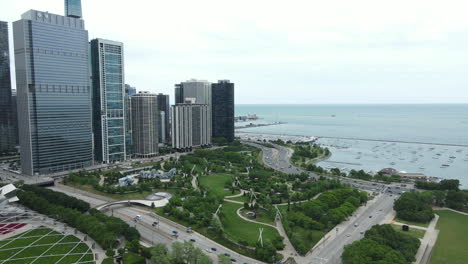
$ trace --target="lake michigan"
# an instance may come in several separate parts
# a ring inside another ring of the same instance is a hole
[[[328,146],[333,154],[330,159],[319,164],[324,167],[337,167],[345,170],[356,169],[363,169],[367,171],[377,171],[383,168],[391,168],[411,173],[423,173],[428,176],[433,176],[443,178],[459,179],[464,189],[468,188],[468,104],[434,104],[412,105],[403,105],[236,105],[236,115],[256,114],[262,119],[252,123],[287,122],[285,124],[236,130],[242,132],[287,135],[315,136],[320,138],[318,143]]]

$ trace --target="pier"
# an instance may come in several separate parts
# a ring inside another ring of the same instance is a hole
[[[257,124],[250,123],[246,125],[242,126],[238,126],[234,128],[236,129],[240,129],[251,128],[259,127],[270,126],[277,125],[286,124],[286,122],[272,122],[274,123]]]

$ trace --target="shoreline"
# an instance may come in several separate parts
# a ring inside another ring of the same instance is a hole
[[[459,147],[468,148],[468,145],[459,144],[439,143],[421,142],[415,141],[393,140],[387,139],[389,140],[383,139],[371,139],[357,138],[341,137],[319,136],[293,135],[295,134],[283,134],[263,132],[254,132],[240,131],[236,131],[236,133],[249,134],[261,135],[278,136],[300,137],[309,138],[314,138],[321,139],[319,138],[332,139],[354,140],[361,141],[379,142],[398,143],[408,144],[429,145],[442,146]]]

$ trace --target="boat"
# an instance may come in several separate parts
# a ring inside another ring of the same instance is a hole
[[[390,165],[395,165],[396,163],[395,162],[391,162]]]
[[[455,159],[457,157],[453,156],[448,157],[451,159]]]
[[[442,168],[446,168],[450,166],[451,165],[446,164],[442,164],[441,167]]]
[[[419,168],[419,169],[424,170],[426,168],[422,166],[420,167]]]

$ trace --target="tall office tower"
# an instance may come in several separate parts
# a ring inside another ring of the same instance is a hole
[[[18,106],[18,117],[22,172],[29,175],[38,174],[44,174],[87,167],[93,164],[91,93],[89,75],[88,33],[85,29],[83,19],[62,16],[34,10],[30,10],[22,15],[22,19],[13,23]]]
[[[65,16],[69,17],[78,18],[82,18],[82,11],[81,4],[81,0],[65,0]]]
[[[131,97],[132,130],[132,140],[134,155],[138,157],[150,157],[158,154],[158,124],[159,114],[157,102],[157,95],[146,92],[140,92],[132,96]]]
[[[11,84],[10,67],[9,50],[8,23],[0,21],[0,152],[10,151],[14,150],[16,140],[14,132],[14,126],[12,118],[12,111]]]
[[[213,138],[222,137],[231,142],[234,140],[234,83],[230,83],[229,80],[221,80],[216,83],[212,83],[212,134]]]
[[[169,125],[170,108],[169,95],[165,95],[161,93],[160,92],[157,96],[158,104],[158,109],[160,113],[160,117],[158,126],[159,128],[159,142],[165,144],[170,143],[170,123]]]
[[[178,149],[186,149],[211,144],[211,126],[209,121],[211,117],[210,107],[205,104],[194,104],[188,103],[186,104],[177,104],[172,107],[172,147]]]
[[[125,109],[125,142],[126,154],[127,158],[129,158],[133,156],[132,134],[131,103],[131,96],[135,94],[136,94],[136,88],[131,86],[125,83],[124,111]]]
[[[125,94],[130,96],[136,94],[136,88],[129,85],[130,84],[125,84]]]
[[[121,161],[126,159],[125,134],[125,116],[124,99],[125,93],[123,43],[98,38],[90,41],[91,55],[92,81],[93,92],[92,96],[93,108],[94,157],[98,162],[111,163],[117,161]]]
[[[12,89],[12,95],[11,100],[12,98],[11,105],[12,121],[14,129],[12,130],[14,131],[15,145],[18,146],[19,144],[18,127],[17,108],[17,93],[16,89]]]
[[[183,103],[189,98],[195,98],[195,104],[208,104],[211,108],[211,83],[203,80],[192,79],[185,82],[180,83],[175,85],[175,97],[176,95],[175,102],[176,104]]]

